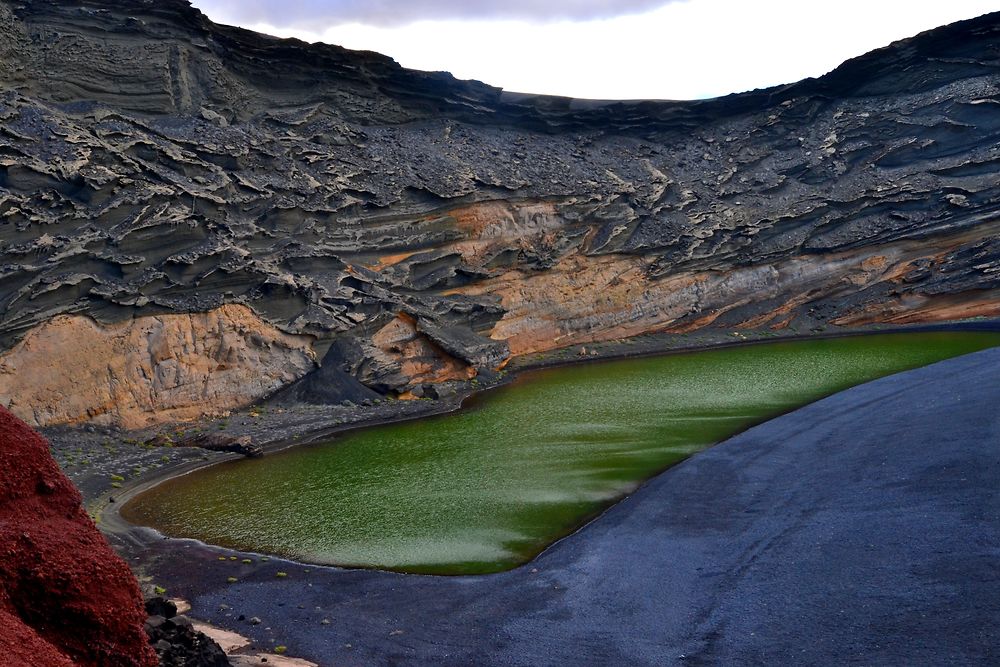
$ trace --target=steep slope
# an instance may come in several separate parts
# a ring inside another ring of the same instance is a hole
[[[275,392],[315,367],[310,340],[288,335],[259,320],[247,307],[231,303],[207,313],[159,315],[102,326],[83,316],[59,316],[35,328],[0,362],[0,378],[11,397],[9,408],[29,415],[33,424],[99,422],[137,428],[157,419],[192,419],[206,413],[205,402],[220,411],[241,406],[261,395]],[[71,393],[65,392],[67,376],[81,389]]]
[[[283,384],[309,373],[300,350],[329,355],[323,381],[401,393],[426,383],[470,377],[517,354],[662,330],[934,321],[1000,313],[1000,244],[997,233],[1000,114],[1000,13],[945,27],[852,60],[825,77],[778,88],[698,102],[597,102],[519,95],[441,74],[407,71],[383,56],[274,38],[213,24],[185,2],[0,0],[0,347],[6,368],[28,367],[16,342],[60,314],[84,314],[102,326],[133,319],[142,331],[163,314],[209,312],[228,304],[245,304],[266,339],[274,326],[296,341],[269,351],[270,364],[289,366]],[[76,375],[96,379],[95,397],[127,378],[98,359]],[[274,389],[270,382],[238,395],[204,394],[206,411],[253,399]],[[71,420],[22,403],[17,413],[42,425]],[[149,422],[178,416],[154,396],[138,419]],[[12,373],[0,374],[0,403],[11,404],[17,384]],[[256,374],[261,353],[235,360],[240,373]],[[106,415],[97,401],[77,413]]]
[[[0,664],[39,667],[150,667],[159,664],[143,628],[146,617],[138,586],[126,564],[112,551],[82,508],[82,498],[49,455],[48,443],[4,409],[0,410],[0,535]]]

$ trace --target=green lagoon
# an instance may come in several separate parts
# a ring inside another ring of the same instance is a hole
[[[459,413],[355,431],[322,445],[303,447],[263,458],[220,464],[167,482],[129,502],[124,511],[125,518],[173,537],[195,538],[209,543],[317,563],[435,574],[492,573],[524,563],[653,476],[705,448],[762,421],[859,383],[1000,344],[998,332],[932,332],[766,343],[663,356],[569,366],[526,373],[509,385],[486,394]]]

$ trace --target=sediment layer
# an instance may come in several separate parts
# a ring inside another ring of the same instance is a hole
[[[270,394],[301,377],[314,368],[311,337],[288,335],[262,322],[244,305],[227,305],[204,314],[168,314],[138,318],[104,326],[83,315],[61,315],[41,325],[0,358],[0,402],[33,426],[90,422],[138,428],[165,420],[184,420],[206,415],[209,410],[222,411],[243,405]]]
[[[1000,314],[1000,243],[997,239],[1000,114],[1000,13],[940,28],[850,61],[826,76],[768,90],[697,102],[598,102],[520,95],[441,74],[408,71],[381,55],[278,39],[214,24],[185,2],[0,0],[0,350],[45,333],[59,315],[85,316],[105,327],[156,317],[207,312],[241,303],[265,324],[293,336],[312,338],[325,373],[304,392],[315,397],[421,393],[427,384],[466,379],[526,352],[653,331],[751,327],[800,328],[880,322],[917,322]],[[104,394],[92,404],[51,416],[43,398],[23,398],[21,412],[39,424],[107,416]],[[155,386],[139,421],[194,417]],[[200,403],[208,411],[253,399],[222,384]],[[307,364],[299,359],[279,378],[260,360],[266,387],[295,380]],[[52,391],[65,391],[75,376],[65,372]]]

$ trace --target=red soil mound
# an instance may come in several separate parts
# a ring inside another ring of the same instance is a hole
[[[152,667],[159,664],[144,631],[145,612],[137,583],[126,564],[112,551],[82,507],[82,497],[55,464],[45,440],[4,409],[0,408],[0,665],[6,667]]]

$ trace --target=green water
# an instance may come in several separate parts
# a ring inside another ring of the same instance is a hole
[[[685,354],[550,369],[523,375],[516,383],[485,395],[475,406],[455,414],[354,432],[325,445],[300,448],[262,459],[223,464],[170,481],[133,500],[124,515],[133,522],[154,527],[164,534],[317,563],[446,574],[496,572],[521,564],[650,477],[702,449],[766,419],[848,387],[886,375],[1000,344],[1000,334],[971,332],[886,335],[763,344]]]

